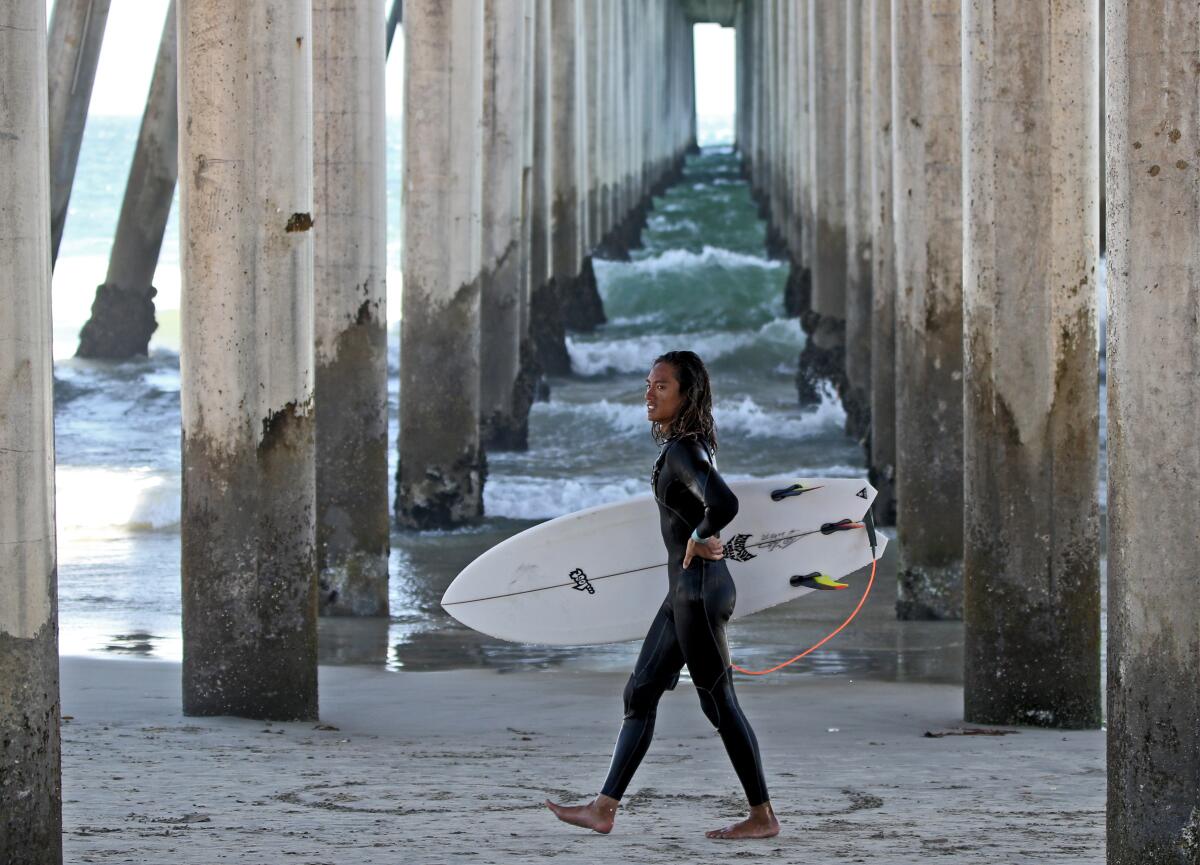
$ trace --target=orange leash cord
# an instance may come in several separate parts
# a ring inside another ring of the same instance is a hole
[[[847,626],[860,611],[868,596],[874,581],[878,559],[873,557],[871,574],[864,592],[857,606],[847,619],[836,629],[808,649],[790,659],[768,669],[757,671],[746,669],[735,664],[731,664],[733,669],[744,674],[756,676],[765,675],[779,670],[803,658],[834,637]]]

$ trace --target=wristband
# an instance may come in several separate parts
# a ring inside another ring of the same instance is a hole
[[[709,538],[703,538],[698,535],[695,528],[691,534],[692,540],[698,543],[706,543]]]

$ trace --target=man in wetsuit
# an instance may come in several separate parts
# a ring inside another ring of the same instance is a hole
[[[712,463],[716,444],[709,376],[700,358],[690,351],[673,351],[657,358],[646,381],[647,416],[661,449],[651,478],[668,558],[668,593],[652,623],[624,693],[625,714],[605,783],[599,796],[586,806],[563,806],[547,800],[546,805],[563,821],[607,834],[612,828],[620,799],[649,746],[653,734],[657,705],[664,692],[675,687],[681,668],[686,664],[706,716],[718,731],[750,804],[750,817],[731,826],[706,833],[708,837],[725,839],[771,837],[780,831],[768,797],[756,738],[739,705],[733,687],[725,629],[735,605],[735,585],[724,561],[718,533],[735,517],[738,502]]]

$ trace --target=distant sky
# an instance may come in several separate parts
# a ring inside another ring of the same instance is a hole
[[[734,115],[736,100],[735,49],[735,32],[733,28],[726,28],[713,24],[699,24],[693,29],[696,61],[696,88],[697,110],[698,116]]]
[[[168,4],[167,0],[112,0],[90,108],[91,112],[100,115],[138,115],[142,113]],[[698,113],[704,116],[733,114],[735,98],[734,53],[734,30],[713,25],[697,25],[694,30],[697,62],[696,74]],[[401,102],[400,62],[391,62],[388,68],[387,92],[388,114],[399,114]],[[48,21],[54,0],[47,0]],[[399,60],[398,52],[393,52],[392,61]]]

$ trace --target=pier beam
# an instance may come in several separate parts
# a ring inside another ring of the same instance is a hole
[[[1200,380],[1200,185],[1196,184],[1200,143],[1200,7],[1193,3],[1107,1],[1106,5],[1108,292],[1108,762],[1107,860],[1110,865],[1157,865],[1196,862],[1200,855],[1197,803],[1200,773],[1200,562],[1196,534],[1200,519],[1200,451],[1196,437],[1200,414],[1196,383]]]
[[[969,0],[962,6],[963,84],[965,230],[963,254],[964,400],[964,718],[972,723],[1094,728],[1100,727],[1100,641],[1097,342],[1095,309],[1098,224],[1099,101],[1096,80],[1099,28],[1096,0],[1068,0],[1050,5]]]
[[[960,83],[960,18],[957,4],[931,4],[923,0],[893,0],[893,41],[892,45],[894,213],[897,278],[895,317],[896,342],[896,416],[897,533],[899,544],[897,615],[903,619],[956,619],[962,616],[963,471],[962,448],[962,271]]]
[[[179,89],[183,327],[181,359],[183,712],[188,715],[226,715],[278,719],[311,719],[317,716],[317,670],[312,278],[311,14],[307,0],[179,0]]]
[[[869,222],[872,248],[871,369],[870,403],[871,409],[870,450],[868,466],[869,479],[878,492],[873,507],[877,525],[894,525],[896,518],[895,478],[895,319],[896,272],[893,217],[892,132],[891,0],[870,0],[869,10],[871,90],[869,124],[864,136],[870,151]]]
[[[384,13],[383,0],[363,0],[349,5],[338,0],[313,0],[313,188],[314,216],[313,281],[315,320],[317,555],[321,615],[387,616],[388,608],[389,513],[387,471],[388,431],[387,382],[385,118],[384,93],[385,33],[378,25]]]
[[[65,223],[97,66],[111,0],[55,0],[48,35],[48,105],[51,200],[51,264],[56,261]]]
[[[479,350],[481,259],[483,5],[476,0],[407,0],[405,11],[404,293],[401,343],[400,450],[395,511],[399,524],[420,529],[452,526],[482,516],[485,462],[480,443],[480,357]]]
[[[0,5],[0,193],[0,359],[0,488],[6,491],[0,509],[0,861],[14,865],[57,865],[62,862],[62,809],[56,553],[55,534],[49,202],[46,15],[45,0],[12,0]]]
[[[170,0],[150,88],[122,204],[105,282],[98,287],[89,318],[81,330],[77,356],[87,358],[122,359],[148,354],[149,341],[156,328],[153,281],[174,196],[178,170],[177,71],[177,32],[175,0]]]
[[[521,282],[521,199],[525,88],[524,41],[526,24],[522,0],[484,0],[483,109],[483,187],[481,236],[483,276],[481,286],[481,437],[487,449],[515,449],[527,446],[529,399],[516,391],[520,369],[522,287]]]

